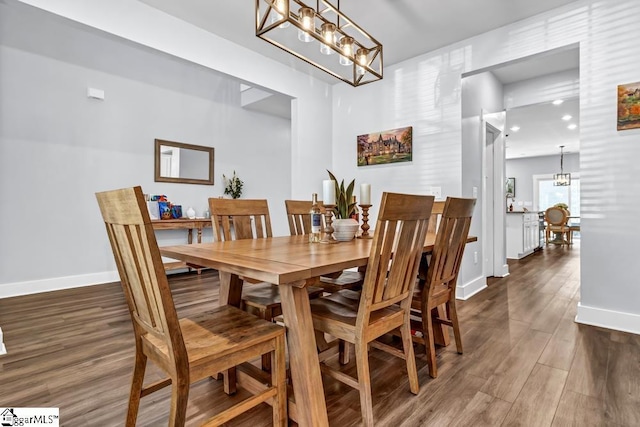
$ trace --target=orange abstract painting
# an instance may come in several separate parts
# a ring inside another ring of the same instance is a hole
[[[640,82],[637,82],[618,86],[618,107],[617,130],[625,130],[629,129],[640,128]]]

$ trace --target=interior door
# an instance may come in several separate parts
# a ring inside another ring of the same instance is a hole
[[[484,265],[485,277],[489,277],[494,276],[493,270],[495,249],[494,232],[494,205],[493,201],[494,195],[492,190],[494,186],[493,160],[494,150],[494,142],[500,132],[494,127],[486,122],[484,128],[485,135],[484,176],[484,190],[483,192],[486,196],[484,204],[485,210],[483,217],[486,219],[484,232],[485,236],[483,252],[484,254]]]

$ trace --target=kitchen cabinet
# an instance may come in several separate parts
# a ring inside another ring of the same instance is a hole
[[[516,259],[520,259],[532,253],[540,246],[539,231],[539,218],[537,212],[507,212],[506,233],[507,258]]]

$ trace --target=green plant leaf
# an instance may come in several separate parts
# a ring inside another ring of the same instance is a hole
[[[345,189],[345,180],[338,181],[334,174],[328,170],[327,171],[330,179],[334,181],[336,196],[336,204],[334,211],[336,218],[344,219],[345,218],[349,218],[355,209],[355,204],[351,202],[355,185],[355,179],[353,179]]]

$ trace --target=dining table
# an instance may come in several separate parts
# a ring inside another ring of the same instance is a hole
[[[314,330],[308,293],[306,287],[318,284],[321,276],[351,268],[366,267],[373,239],[357,239],[332,244],[309,243],[307,235],[298,235],[255,239],[234,240],[218,242],[167,246],[159,248],[162,256],[218,270],[220,279],[219,303],[240,306],[244,278],[271,283],[279,286],[283,313],[283,320],[286,327],[294,403],[290,407],[290,417],[301,426],[328,426],[326,405],[317,350],[318,344]],[[430,232],[425,239],[424,253],[430,253],[433,249],[436,235]],[[476,237],[470,237],[467,241],[475,241]]]

